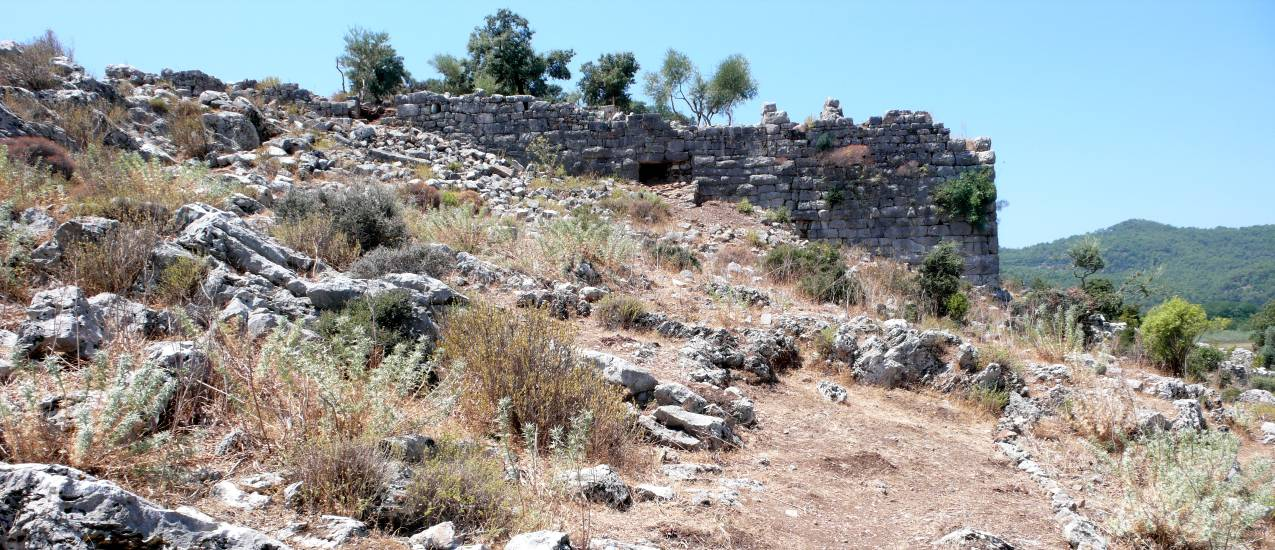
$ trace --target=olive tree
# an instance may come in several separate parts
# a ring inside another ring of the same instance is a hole
[[[653,100],[659,111],[667,117],[686,121],[693,120],[679,111],[679,105],[683,105],[691,114],[695,123],[701,126],[711,125],[715,116],[725,114],[729,123],[733,123],[733,111],[741,103],[757,96],[758,84],[752,76],[748,61],[739,54],[730,56],[719,64],[714,74],[706,79],[686,55],[670,48],[666,54],[660,70],[644,76],[645,91]]]
[[[337,65],[344,79],[349,79],[352,90],[361,101],[367,98],[377,101],[398,91],[408,83],[411,77],[404,65],[403,59],[390,44],[388,34],[384,32],[374,32],[353,26],[344,37],[345,45],[344,54],[337,59]]]
[[[632,52],[602,54],[596,62],[588,62],[581,66],[582,75],[579,85],[583,101],[588,105],[609,105],[628,110],[633,103],[627,89],[633,84],[639,66]]]
[[[1082,289],[1084,288],[1088,277],[1105,268],[1105,261],[1102,256],[1097,239],[1087,238],[1072,246],[1067,252],[1072,262],[1073,274],[1080,280]]]

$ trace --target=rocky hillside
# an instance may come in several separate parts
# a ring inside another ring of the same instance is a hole
[[[1275,224],[1237,228],[1181,228],[1144,220],[1130,220],[1094,232],[1018,249],[1002,249],[1002,266],[1005,276],[1027,281],[1038,277],[1055,284],[1074,284],[1066,251],[1084,238],[1097,238],[1108,265],[1101,275],[1119,280],[1139,271],[1160,273],[1157,282],[1166,292],[1208,305],[1212,313],[1222,313],[1242,303],[1254,308],[1275,298]]]
[[[561,173],[549,158],[532,168],[457,137],[391,125],[288,84],[249,81],[228,85],[197,71],[146,72],[114,65],[100,81],[65,57],[53,57],[45,89],[3,87],[0,127],[8,153],[0,156],[0,253],[0,456],[0,548],[488,548],[525,549],[776,548],[1115,548],[1271,544],[1271,444],[1275,442],[1275,379],[1242,350],[1225,356],[1211,379],[1189,382],[1155,369],[1137,354],[1114,356],[1112,339],[1075,340],[1072,327],[1017,317],[995,289],[967,288],[967,310],[931,316],[920,273],[858,251],[803,242],[781,216],[728,203],[697,203],[691,184],[654,185]],[[0,56],[23,56],[23,46],[7,43]]]

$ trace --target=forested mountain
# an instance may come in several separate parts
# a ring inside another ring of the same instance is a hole
[[[1098,275],[1118,282],[1136,271],[1159,270],[1156,282],[1163,292],[1145,302],[1157,302],[1166,296],[1176,294],[1192,301],[1205,304],[1210,314],[1244,318],[1259,305],[1275,297],[1275,224],[1235,228],[1182,228],[1145,220],[1133,219],[1097,231],[1018,249],[1006,248],[1000,250],[1002,277],[1030,282],[1037,278],[1059,285],[1069,285],[1077,282],[1069,268],[1067,249],[1090,235],[1098,240],[1108,267]]]

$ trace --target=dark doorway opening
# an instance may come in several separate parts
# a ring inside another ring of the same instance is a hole
[[[651,184],[666,183],[670,181],[670,175],[672,163],[668,162],[654,162],[652,163],[640,163],[638,167],[638,182],[646,184]]]

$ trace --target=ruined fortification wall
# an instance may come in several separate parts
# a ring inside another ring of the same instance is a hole
[[[485,149],[525,160],[527,146],[537,135],[562,148],[562,160],[569,170],[644,179],[653,175],[695,183],[697,201],[745,199],[763,208],[786,208],[806,238],[839,241],[909,262],[917,262],[929,248],[944,240],[958,241],[967,261],[966,277],[976,284],[997,283],[999,276],[998,248],[994,210],[989,208],[990,223],[980,229],[942,215],[932,203],[932,193],[942,182],[968,170],[991,170],[996,158],[987,139],[953,139],[948,129],[924,112],[893,111],[859,125],[842,116],[837,100],[828,100],[819,119],[808,125],[794,123],[771,103],[764,108],[761,125],[695,128],[665,122],[657,115],[604,114],[567,104],[552,104],[527,96],[446,96],[424,91],[396,97],[396,113],[386,122],[406,124],[441,134],[468,136]]]

